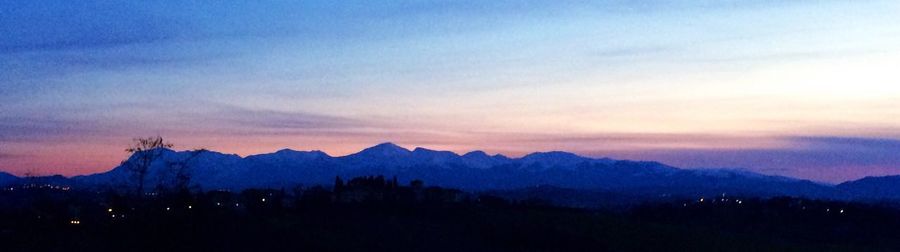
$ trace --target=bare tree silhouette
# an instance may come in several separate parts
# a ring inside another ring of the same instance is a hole
[[[175,174],[174,183],[172,189],[177,192],[190,192],[190,186],[191,174],[190,176],[191,161],[198,157],[209,150],[202,148],[200,149],[196,149],[189,152],[186,158],[171,162],[166,162],[167,168],[171,170]]]
[[[163,138],[159,136],[143,138],[134,138],[132,145],[125,149],[127,153],[131,154],[129,158],[122,162],[122,165],[128,168],[128,170],[132,172],[137,182],[136,193],[138,197],[142,197],[144,193],[144,186],[146,177],[150,167],[154,161],[159,160],[164,152],[164,150],[173,146],[171,143],[165,142]]]

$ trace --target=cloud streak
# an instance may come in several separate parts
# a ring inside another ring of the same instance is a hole
[[[312,113],[300,112],[289,112],[269,110],[257,110],[234,107],[221,107],[217,112],[195,115],[199,118],[204,118],[226,124],[239,126],[251,129],[274,130],[287,130],[334,129],[340,129],[364,127],[368,125],[363,120]]]

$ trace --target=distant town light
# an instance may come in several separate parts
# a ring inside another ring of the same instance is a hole
[[[80,220],[70,220],[70,224],[74,225],[78,225],[80,224]]]
[[[114,209],[110,208],[109,207],[108,212],[112,212],[113,210]]]

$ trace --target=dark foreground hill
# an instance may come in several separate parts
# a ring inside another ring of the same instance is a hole
[[[170,193],[140,198],[118,193],[36,188],[0,192],[0,235],[3,251],[741,251],[895,251],[900,249],[900,215],[896,210],[865,205],[795,198],[739,199],[728,197],[677,200],[669,203],[651,204],[615,212],[557,207],[538,200],[510,201],[484,194],[469,194],[459,190],[425,186],[420,181],[405,185],[384,177],[367,177],[341,182],[332,188],[308,187],[286,190],[249,189],[241,192]]]

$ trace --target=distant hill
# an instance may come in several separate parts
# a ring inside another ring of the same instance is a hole
[[[747,194],[767,196],[783,195],[817,197],[832,197],[835,193],[833,188],[806,181],[733,171],[683,170],[656,162],[651,162],[588,158],[565,152],[546,152],[530,154],[520,158],[509,158],[499,155],[491,156],[479,151],[459,155],[452,152],[417,148],[412,151],[391,143],[382,143],[348,156],[334,157],[319,151],[305,151],[283,150],[273,153],[242,157],[215,152],[206,152],[192,161],[190,173],[194,184],[206,189],[238,189],[254,187],[282,188],[298,185],[331,184],[336,176],[349,177],[376,175],[396,176],[402,181],[421,179],[434,185],[478,191],[526,188],[546,185],[573,189],[641,192],[647,194],[697,195],[719,193]],[[125,167],[117,167],[108,172],[74,178],[79,184],[95,186],[104,185],[128,185],[133,179]],[[147,183],[163,183],[175,176],[165,166],[165,162],[157,162],[151,170]],[[165,150],[164,159],[171,162],[186,158],[188,153]]]
[[[3,172],[0,172],[0,185],[6,185],[15,183],[19,181],[21,179],[11,174]]]
[[[882,177],[867,177],[857,180],[847,182],[837,185],[837,188],[852,193],[852,197],[860,199],[871,200],[887,199],[894,200],[900,199],[900,176],[886,176]]]
[[[298,151],[286,149],[271,153],[243,157],[211,151],[204,152],[188,163],[192,186],[206,190],[258,188],[291,188],[298,185],[331,185],[337,175],[346,178],[371,175],[395,176],[403,183],[419,178],[433,185],[475,191],[529,189],[528,193],[543,195],[563,192],[567,189],[632,195],[651,198],[668,197],[690,197],[725,194],[767,197],[774,196],[794,196],[835,199],[894,197],[900,189],[900,178],[865,179],[834,186],[785,177],[764,175],[742,170],[712,169],[697,170],[681,169],[656,162],[588,158],[565,152],[542,152],[526,155],[520,158],[510,158],[500,155],[488,155],[480,150],[460,155],[452,152],[417,148],[410,150],[391,143],[383,143],[346,156],[334,157],[320,151]],[[107,172],[70,178],[68,182],[76,186],[86,187],[127,188],[134,185],[134,176],[126,167],[118,166]],[[173,169],[167,169],[167,163],[185,160],[191,153],[164,150],[162,159],[152,165],[146,181],[147,188],[174,183],[175,175]],[[548,193],[535,192],[535,188],[553,191]],[[11,179],[0,176],[0,182]]]

